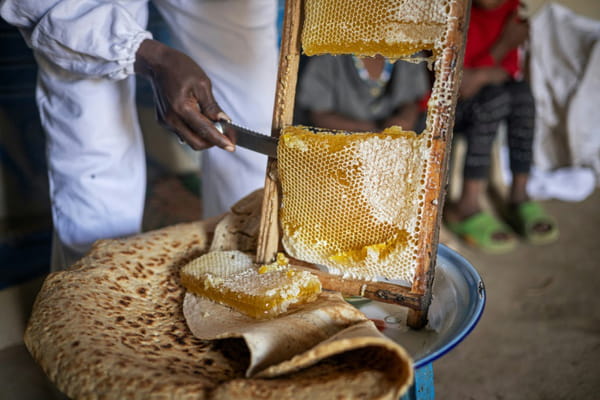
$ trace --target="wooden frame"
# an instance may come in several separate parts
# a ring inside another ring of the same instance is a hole
[[[293,265],[302,268],[310,268],[312,272],[318,275],[324,288],[339,291],[347,295],[358,295],[380,301],[397,304],[409,307],[408,325],[414,328],[422,328],[426,323],[437,254],[439,228],[441,223],[441,210],[445,199],[449,158],[455,109],[462,68],[462,64],[470,4],[470,0],[453,0],[451,4],[450,14],[445,29],[445,40],[434,62],[435,80],[432,96],[443,95],[447,101],[431,102],[428,108],[427,130],[432,133],[432,147],[428,163],[430,167],[426,176],[426,190],[421,231],[418,240],[419,246],[414,279],[410,288],[385,282],[377,282],[343,278],[320,271],[310,264],[297,260],[292,260]],[[287,0],[284,18],[277,87],[273,115],[272,136],[278,137],[281,129],[292,124],[299,62],[301,53],[301,37],[303,14],[303,0]],[[279,193],[277,178],[277,160],[270,158],[268,162],[256,258],[259,263],[270,263],[275,257],[280,245],[280,236],[278,219]]]

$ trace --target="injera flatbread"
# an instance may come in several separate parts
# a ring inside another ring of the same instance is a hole
[[[365,340],[363,329],[372,330],[374,326],[367,320],[350,326],[346,337],[336,341],[334,336],[287,360],[261,369],[253,378],[247,378],[250,356],[247,344],[243,339],[202,340],[194,336],[187,325],[183,313],[184,288],[179,284],[179,269],[192,259],[206,253],[212,228],[207,220],[173,226],[123,239],[98,241],[90,253],[67,270],[50,274],[45,281],[35,303],[25,335],[25,342],[31,354],[61,391],[73,399],[264,399],[371,398],[394,399],[410,384],[412,373],[410,362],[401,348],[387,339]],[[243,205],[254,207],[260,192],[232,209],[235,218],[223,219],[229,223],[225,229],[222,225],[214,233],[225,230],[223,246],[231,246],[231,234],[250,248],[254,239],[242,232],[243,239],[239,238],[236,217],[250,218]],[[243,229],[255,229],[257,224],[245,222]],[[326,296],[328,301],[339,295]]]

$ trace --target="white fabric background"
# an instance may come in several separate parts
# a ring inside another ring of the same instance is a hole
[[[536,124],[534,143],[534,167],[529,188],[532,196],[538,198],[555,198],[574,201],[581,200],[589,195],[600,181],[600,21],[584,17],[559,4],[551,3],[541,8],[531,19],[530,46],[530,64],[531,84],[537,107]]]

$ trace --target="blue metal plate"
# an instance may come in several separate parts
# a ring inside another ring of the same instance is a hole
[[[421,330],[412,330],[406,326],[407,308],[395,305],[366,300],[350,299],[352,303],[374,321],[384,334],[404,347],[414,359],[416,369],[426,366],[445,354],[457,345],[473,330],[483,313],[486,296],[483,282],[475,268],[464,258],[456,252],[443,245],[439,245],[433,290],[433,297],[428,316],[429,323],[427,327]]]

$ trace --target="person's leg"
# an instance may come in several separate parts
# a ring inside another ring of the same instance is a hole
[[[512,81],[504,85],[510,95],[511,103],[511,111],[507,117],[507,142],[509,150],[510,167],[513,177],[508,200],[509,204],[517,204],[528,200],[529,198],[527,194],[526,187],[533,157],[532,153],[535,115],[535,102],[531,91],[527,82],[517,81]]]
[[[527,191],[527,184],[533,157],[532,153],[535,115],[535,102],[529,86],[526,82],[518,81],[510,81],[505,86],[511,98],[511,111],[507,118],[507,139],[509,150],[510,169],[513,177],[507,202],[506,217],[516,231],[534,243],[548,243],[556,239],[558,235],[556,223],[553,218],[546,214],[540,205],[530,200]]]
[[[269,134],[271,126],[277,70],[276,2],[272,0],[257,0],[235,1],[230,0],[210,1],[156,0],[155,4],[172,29],[174,45],[189,55],[206,71],[212,82],[215,99],[235,123]],[[229,153],[215,147],[202,152],[202,190],[204,217],[214,216],[226,211],[239,199],[264,185],[267,157],[238,147],[234,153]]]
[[[55,229],[51,269],[55,270],[67,267],[88,251],[92,243],[98,239],[118,237],[139,232],[141,228],[146,183],[145,156],[141,133],[136,115],[133,78],[119,81],[112,81],[105,79],[85,79],[67,72],[37,54],[38,68],[37,100],[43,127],[46,135],[47,159],[53,221]],[[144,13],[138,9],[138,14],[143,19]]]
[[[444,219],[448,228],[467,242],[485,251],[494,252],[504,252],[513,249],[516,241],[509,228],[490,213],[483,211],[480,202],[480,197],[487,185],[491,156],[492,144],[500,123],[506,116],[510,110],[509,106],[510,99],[507,93],[498,86],[487,86],[474,97],[458,104],[456,115],[456,129],[465,134],[467,141],[467,150],[465,158],[463,174],[463,185],[460,197],[456,203],[446,205],[444,212]]]
[[[481,195],[486,188],[491,159],[492,145],[500,123],[508,115],[511,97],[498,86],[487,86],[473,98],[459,104],[457,108],[457,129],[464,133],[467,141],[467,149],[464,162],[463,177],[463,184],[460,197],[456,203],[450,208],[448,218],[452,220],[461,220],[469,217],[481,211],[481,206],[479,200]]]

